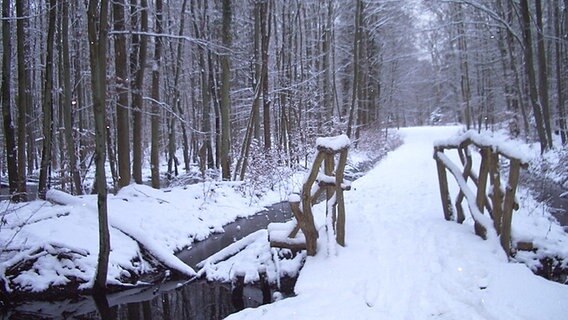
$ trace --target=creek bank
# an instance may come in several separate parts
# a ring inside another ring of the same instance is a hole
[[[259,305],[294,294],[293,289],[297,277],[282,278],[280,288],[269,286],[273,292],[271,300],[266,299],[266,285],[260,282],[255,284],[242,286],[238,284],[214,283],[198,279],[187,283],[187,279],[176,273],[169,274],[165,266],[157,264],[153,273],[136,276],[130,275],[132,286],[109,286],[108,302],[117,313],[129,308],[132,304],[140,304],[141,310],[147,308],[148,303],[152,304],[167,300],[180,300],[179,293],[185,290],[179,288],[194,288],[186,290],[204,290],[213,296],[219,294],[218,298],[213,299],[214,304],[231,311],[225,315],[235,312],[242,305],[246,307]],[[96,314],[105,314],[98,311],[88,290],[79,290],[79,282],[71,282],[63,286],[52,286],[41,292],[24,292],[1,296],[3,307],[13,308],[9,313],[16,316],[39,314],[48,310],[54,310],[53,317],[57,318],[63,314],[84,315],[95,311],[95,315],[87,316],[86,319],[97,319]],[[291,219],[291,214],[287,202],[281,202],[273,205],[268,209],[248,218],[240,218],[224,227],[225,233],[215,233],[207,239],[193,243],[191,249],[178,252],[178,257],[191,266],[195,266],[199,262],[213,253],[253,231],[265,228],[269,222],[282,222]],[[359,163],[346,169],[346,179],[353,180],[358,178],[371,168],[387,154],[386,149],[372,160]],[[218,299],[226,299],[225,293],[228,286],[230,290],[230,301],[238,301],[229,308],[226,303]],[[137,297],[136,293],[144,291],[143,299]],[[86,304],[92,306],[88,308],[82,307]],[[151,299],[148,298],[148,292],[151,292]],[[222,309],[214,312],[221,314]],[[257,226],[249,228],[249,224]],[[212,301],[206,303],[211,306]],[[250,305],[253,301],[257,305]],[[258,296],[265,297],[259,300]],[[205,317],[213,319],[217,317]]]
[[[550,213],[558,222],[562,226],[567,233],[568,231],[568,198],[567,191],[558,183],[547,177],[528,172],[523,172],[521,176],[520,182],[523,187],[531,190],[538,202],[545,206]],[[563,259],[556,256],[546,256],[539,259],[539,266],[532,272],[548,280],[554,281],[563,284],[568,284],[568,263]],[[531,246],[525,250],[535,253],[539,250]]]

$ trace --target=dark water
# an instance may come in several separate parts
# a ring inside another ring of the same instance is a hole
[[[281,202],[269,206],[266,210],[247,218],[239,218],[234,222],[224,226],[225,233],[215,234],[204,240],[193,244],[189,250],[185,250],[177,254],[177,257],[195,269],[197,264],[206,258],[233,243],[254,232],[262,229],[266,229],[268,224],[272,222],[282,222],[289,221],[292,216],[288,202]]]
[[[541,179],[537,180],[530,177],[524,176],[521,183],[535,192],[538,201],[546,203],[552,214],[558,221],[558,222],[568,230],[568,191],[561,187],[559,184],[547,179]]]
[[[221,319],[232,313],[247,307],[253,307],[270,302],[272,291],[269,287],[263,289],[252,286],[247,286],[239,288],[230,284],[212,283],[203,280],[199,280],[186,284],[175,282],[168,282],[161,285],[130,290],[107,296],[107,303],[100,303],[90,296],[76,298],[78,299],[54,302],[38,301],[27,302],[2,315],[4,319],[146,319]]]
[[[106,296],[106,303],[97,304],[92,296],[81,296],[74,299],[53,302],[45,301],[30,301],[0,313],[1,319],[58,319],[62,318],[73,319],[213,319],[222,319],[230,314],[247,307],[253,307],[272,302],[272,297],[277,291],[284,296],[292,296],[295,279],[283,279],[281,288],[274,288],[265,283],[260,283],[253,285],[230,284],[197,280],[190,282],[174,281],[152,286],[124,291]],[[266,228],[270,222],[283,222],[291,219],[288,202],[280,202],[253,216],[246,218],[240,218],[224,227],[225,233],[215,234],[201,242],[194,243],[191,249],[180,252],[178,258],[195,268],[196,264],[234,242],[255,231]]]
[[[0,319],[181,319],[221,319],[243,308],[253,307],[272,302],[275,296],[290,296],[294,294],[293,290],[296,279],[281,279],[281,288],[275,288],[263,283],[248,285],[212,282],[204,280],[196,280],[189,282],[171,281],[156,285],[124,291],[109,295],[104,299],[95,299],[91,296],[82,296],[62,301],[28,301],[8,310],[0,310]],[[234,242],[260,229],[265,229],[270,222],[285,222],[292,218],[288,202],[280,202],[268,207],[263,211],[247,218],[240,218],[224,227],[225,233],[215,234],[204,240],[193,244],[191,248],[176,254],[180,259],[195,269],[198,263]],[[363,172],[369,170],[378,159],[364,164],[358,168],[346,168],[346,179],[353,181],[363,175]]]

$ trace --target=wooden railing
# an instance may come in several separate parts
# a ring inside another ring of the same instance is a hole
[[[474,222],[475,233],[485,239],[496,236],[500,237],[500,243],[506,253],[511,255],[511,227],[513,210],[517,210],[519,206],[516,200],[516,192],[521,168],[527,168],[528,164],[520,152],[512,147],[488,137],[481,136],[474,132],[469,131],[455,139],[436,143],[434,149],[434,159],[436,159],[440,190],[445,220],[455,220],[461,224],[465,219],[462,202],[465,198]],[[459,191],[455,201],[455,212],[450,196],[447,178],[446,169],[454,176],[459,186]],[[507,184],[503,187],[500,174],[500,165],[501,161],[508,162],[509,170]],[[446,150],[457,150],[463,170],[451,161],[444,152]],[[471,151],[476,150],[481,154],[481,160],[478,172],[473,171],[474,163]],[[475,194],[467,180],[471,180],[477,189]]]
[[[312,207],[324,191],[326,195],[326,214],[328,223],[327,227],[332,229],[338,244],[345,246],[345,209],[343,191],[350,189],[350,183],[344,180],[344,173],[350,141],[346,134],[334,137],[320,138],[316,141],[318,151],[310,172],[303,185],[300,195],[292,195],[289,200],[290,206],[296,220],[293,229],[286,233],[285,237],[281,236],[281,229],[275,224],[268,228],[271,247],[282,247],[294,249],[306,249],[308,255],[314,255],[317,251],[317,244],[318,232],[314,222]],[[300,229],[304,238],[297,239]],[[336,167],[334,160],[338,158]],[[323,163],[323,173],[321,169]]]

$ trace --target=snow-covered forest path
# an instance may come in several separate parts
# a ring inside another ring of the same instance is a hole
[[[435,162],[432,157],[434,140],[448,138],[458,131],[459,127],[432,127],[428,128],[409,128],[401,130],[405,143],[398,149],[391,153],[366,175],[353,183],[353,189],[346,193],[346,248],[338,248],[336,256],[328,256],[324,231],[320,230],[318,255],[308,258],[299,278],[295,290],[298,296],[254,309],[248,309],[233,315],[229,319],[493,319],[561,319],[568,314],[568,287],[536,277],[525,265],[509,263],[498,243],[483,240],[475,235],[471,224],[461,225],[444,220],[441,208]],[[325,208],[321,205],[315,209],[321,213]]]

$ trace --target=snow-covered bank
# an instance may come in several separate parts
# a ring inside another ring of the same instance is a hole
[[[308,258],[295,287],[297,296],[232,315],[230,319],[428,319],[563,319],[568,313],[568,287],[536,276],[523,264],[509,263],[497,240],[484,241],[475,235],[471,223],[461,225],[443,220],[435,164],[432,158],[433,141],[446,138],[457,132],[459,127],[403,128],[405,144],[387,157],[367,175],[353,183],[351,191],[345,193],[347,224],[346,236],[347,246],[338,248],[336,256],[327,256],[325,230],[321,228],[318,255]],[[515,234],[524,234],[526,221],[516,216],[531,217],[521,202],[521,209],[512,220]],[[322,226],[325,208],[321,205],[315,209]],[[544,216],[532,215],[533,221],[549,220]],[[538,228],[539,237],[545,237]]]
[[[109,195],[108,205],[111,240],[111,249],[108,279],[110,285],[137,285],[149,274],[168,268],[186,275],[193,275],[195,271],[181,263],[174,253],[208,237],[213,233],[224,232],[223,226],[240,217],[247,217],[263,210],[265,206],[287,199],[289,194],[300,187],[303,176],[302,172],[285,176],[271,177],[274,181],[270,187],[238,182],[223,182],[211,180],[190,185],[158,190],[142,185],[131,185],[123,189],[116,195]],[[26,203],[16,204],[5,201],[0,203],[0,284],[4,293],[38,293],[50,289],[57,297],[63,297],[60,289],[68,287],[67,294],[72,294],[78,289],[87,289],[91,286],[98,256],[98,223],[95,194],[77,197],[53,190],[48,193],[49,201],[33,201]],[[353,167],[370,160],[368,156],[387,153],[384,149],[375,148],[374,152],[364,153],[353,152],[349,162]]]
[[[167,267],[187,275],[193,275],[194,271],[175,257],[174,252],[191,245],[193,241],[202,240],[214,232],[223,232],[223,226],[239,217],[249,216],[261,210],[263,206],[281,200],[275,192],[268,194],[253,205],[235,187],[235,183],[210,182],[166,190],[157,190],[141,185],[132,185],[123,189],[116,195],[110,195],[108,199],[111,242],[111,251],[108,278],[109,284],[116,285],[130,284],[141,275],[152,272],[155,265],[145,255],[149,254]],[[95,195],[76,197],[52,190],[48,195],[52,202],[37,201],[21,204],[2,203],[3,221],[0,230],[1,255],[0,264],[0,274],[5,290],[40,292],[54,286],[63,286],[73,281],[82,285],[78,288],[89,288],[94,274],[98,252],[98,225]]]

